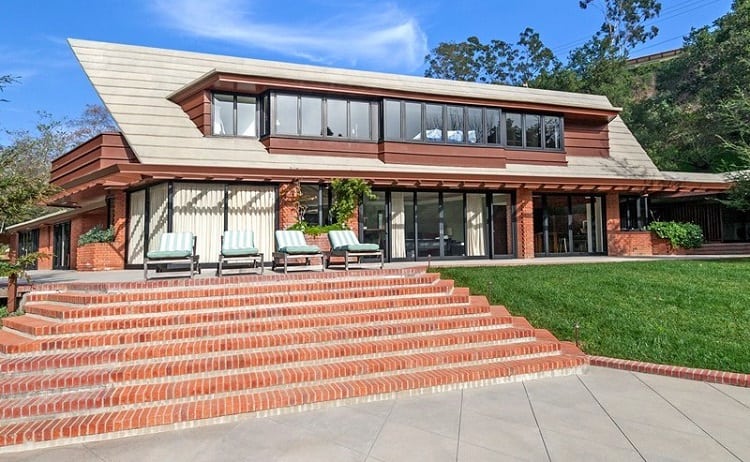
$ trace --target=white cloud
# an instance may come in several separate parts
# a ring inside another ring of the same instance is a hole
[[[289,23],[276,24],[265,21],[271,14],[257,11],[257,5],[249,4],[241,5],[239,0],[159,0],[154,4],[157,11],[169,25],[185,33],[244,46],[302,58],[315,62],[330,64],[340,63],[372,69],[395,69],[412,71],[421,66],[428,51],[427,40],[416,19],[391,4],[376,4],[362,5],[355,2],[340,2],[338,12],[330,13],[333,8],[316,4],[315,8],[297,5],[297,9],[305,8],[310,11],[291,11],[287,8],[278,8],[274,16],[288,18]]]

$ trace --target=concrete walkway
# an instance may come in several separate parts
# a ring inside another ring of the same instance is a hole
[[[80,462],[95,461],[327,461],[356,461],[379,462],[402,461],[604,461],[750,461],[750,389],[592,367],[586,374],[395,399],[263,418],[244,417],[237,422],[49,449],[2,455],[3,462],[28,461]]]

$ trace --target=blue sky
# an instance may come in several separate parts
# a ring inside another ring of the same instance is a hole
[[[361,1],[287,0],[32,0],[27,1],[3,1],[0,17],[0,75],[11,74],[21,78],[19,83],[6,88],[0,97],[10,101],[0,104],[0,131],[33,128],[37,120],[36,111],[46,111],[58,118],[79,116],[86,104],[99,103],[99,98],[91,87],[67,45],[66,38],[75,38],[293,62],[418,75],[424,72],[423,57],[440,42],[464,40],[474,34],[484,41],[499,39],[515,42],[523,28],[531,27],[538,31],[546,45],[561,57],[590,37],[602,22],[602,13],[598,8],[579,9],[577,0],[535,0],[498,2],[490,0],[457,1],[431,0]],[[660,28],[660,36],[634,50],[633,57],[679,47],[691,28],[707,25],[730,10],[732,0],[662,0],[662,15],[652,23]],[[8,137],[0,133],[0,145],[7,141]]]

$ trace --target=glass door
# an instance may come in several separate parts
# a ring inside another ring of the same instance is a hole
[[[53,232],[53,269],[62,270],[70,269],[70,222],[65,222],[54,225]]]
[[[39,229],[32,230],[19,233],[18,251],[18,255],[22,257],[32,253],[38,252],[39,240]],[[36,259],[35,261],[26,267],[27,270],[35,270],[38,268]]]
[[[493,256],[509,256],[513,254],[513,218],[512,199],[510,194],[497,193],[492,195],[492,206]]]

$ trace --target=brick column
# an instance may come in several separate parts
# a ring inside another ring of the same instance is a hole
[[[620,240],[620,222],[619,199],[619,193],[610,193],[605,196],[606,210],[606,226],[608,251],[608,255],[622,255],[626,253]]]
[[[8,255],[10,262],[15,263],[16,258],[19,245],[19,235],[17,232],[10,234],[8,241],[9,251]]]
[[[527,189],[520,189],[516,191],[516,218],[517,252],[519,258],[534,258],[534,228],[532,191]]]
[[[124,269],[126,261],[125,249],[126,247],[127,225],[127,196],[125,191],[114,191],[112,195],[113,206],[112,217],[111,217],[114,234],[113,248],[117,255],[117,261],[116,269]]]
[[[296,183],[289,183],[287,184],[281,184],[279,188],[279,229],[285,229],[297,222],[298,216],[298,201],[300,194],[300,189]]]
[[[47,258],[40,259],[37,266],[39,270],[48,270],[52,269],[53,257],[53,225],[43,225],[39,231],[39,246],[38,251],[43,254],[47,254]]]

